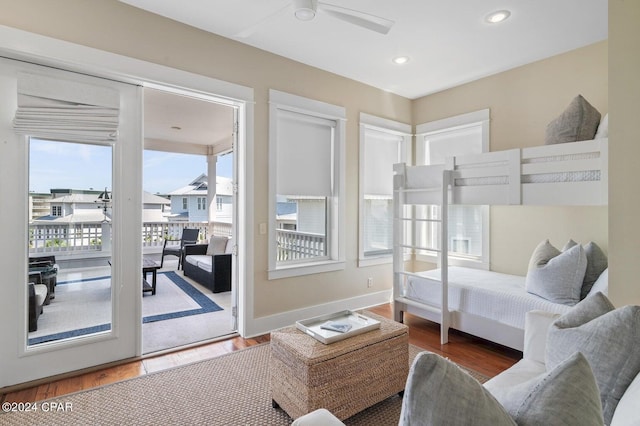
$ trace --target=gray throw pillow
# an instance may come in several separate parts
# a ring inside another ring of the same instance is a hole
[[[497,399],[512,417],[518,425],[603,425],[603,417],[599,391],[591,368],[585,357],[581,353],[576,353],[550,371],[528,381],[502,390]]]
[[[229,238],[222,236],[212,236],[210,240],[209,244],[207,248],[206,255],[216,255],[225,253],[226,248]]]
[[[618,402],[634,378],[640,371],[640,352],[636,349],[640,340],[640,306],[627,306],[616,309],[602,293],[598,293],[586,298],[569,311],[556,320],[550,327],[547,338],[545,361],[547,369],[552,369],[567,359],[575,352],[581,352],[590,363],[599,388],[605,424],[610,423]]]
[[[420,425],[435,425],[465,426],[473,424],[484,425],[517,425],[510,416],[489,392],[473,378],[453,363],[433,353],[423,352],[416,356],[409,373],[401,409],[399,426]]]
[[[601,114],[579,94],[574,98],[566,109],[555,119],[548,124],[546,130],[545,145],[579,141],[594,139],[598,127],[600,122]]]
[[[525,287],[526,291],[556,303],[570,305],[574,305],[580,301],[580,295],[587,264],[587,259],[583,247],[577,243],[562,253],[546,240],[537,246],[531,257],[527,274],[525,280]]]
[[[590,242],[584,246],[585,252],[587,259],[587,266],[581,291],[581,299],[584,299],[588,295],[596,281],[608,266],[608,259],[606,255],[598,245],[594,242]]]

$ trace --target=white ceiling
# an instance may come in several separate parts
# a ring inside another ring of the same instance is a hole
[[[396,22],[388,34],[384,35],[341,21],[320,10],[312,21],[302,22],[294,17],[290,0],[120,0],[126,3],[216,34],[413,99],[599,41],[607,39],[607,0],[332,0],[331,3],[386,18]],[[502,23],[490,25],[483,20],[487,14],[500,9],[510,9],[511,17]],[[411,61],[401,67],[391,62],[392,58],[398,55],[408,55]],[[268,20],[257,26],[247,38],[238,34],[270,16]]]
[[[185,144],[200,146],[213,146],[216,153],[231,149],[231,138],[233,126],[233,108],[205,100],[148,88],[144,88],[144,135],[146,148],[162,150],[171,150],[171,144],[180,143],[180,148],[174,146],[175,150],[182,152],[189,151],[185,148]],[[191,153],[200,153],[205,152],[196,147]]]

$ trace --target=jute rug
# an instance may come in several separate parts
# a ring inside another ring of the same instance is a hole
[[[269,344],[263,344],[216,358],[81,392],[38,403],[36,411],[0,414],[0,425],[215,425],[288,425],[293,421],[282,410],[272,408],[269,392],[268,364],[269,360]],[[346,425],[397,425],[401,407],[401,398],[396,395],[346,420]],[[414,346],[410,346],[410,361],[422,350]],[[480,381],[487,380],[484,376],[471,372]]]

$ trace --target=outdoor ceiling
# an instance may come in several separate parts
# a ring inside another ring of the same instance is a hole
[[[213,146],[215,153],[224,152],[231,149],[233,122],[233,111],[231,107],[212,102],[154,89],[144,88],[144,126],[145,148],[152,149],[194,153],[206,153],[206,146]],[[185,145],[191,145],[192,149],[185,149]],[[180,148],[175,144],[180,143]]]

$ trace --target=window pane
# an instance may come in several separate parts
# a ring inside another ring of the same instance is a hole
[[[77,337],[110,330],[112,321],[111,277],[112,169],[112,148],[107,146],[42,140],[31,138],[29,144],[29,244],[28,293],[29,323],[28,344],[32,345]]]
[[[393,214],[392,210],[393,204],[392,200],[388,199],[364,199],[364,252],[365,256],[369,256],[390,253],[392,252],[393,236]]]
[[[327,199],[318,197],[288,196],[281,196],[277,198],[283,201],[277,202],[277,227],[276,231],[277,249],[277,262],[306,261],[327,256]]]

